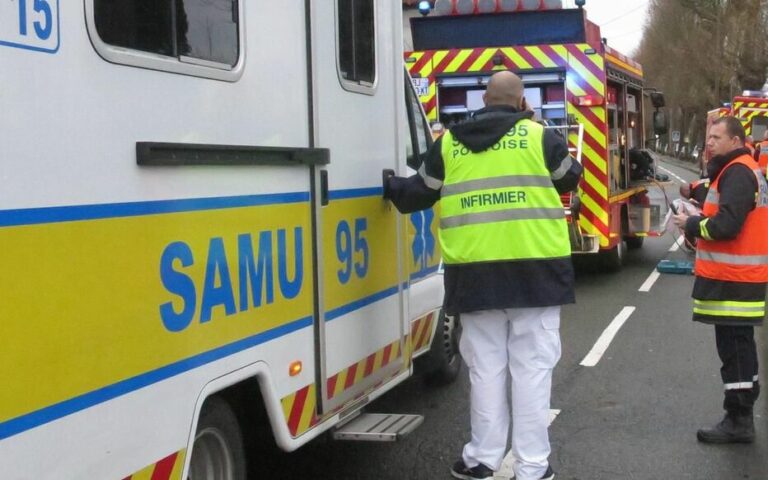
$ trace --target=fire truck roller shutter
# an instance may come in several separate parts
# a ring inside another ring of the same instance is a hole
[[[472,0],[456,0],[455,5],[455,12],[462,15],[471,14],[474,12],[475,6],[475,2]]]
[[[499,11],[500,10],[504,12],[508,12],[517,10],[518,6],[518,0],[498,0],[499,7]]]
[[[453,7],[454,2],[451,0],[437,0],[434,7],[434,13],[437,15],[449,15],[453,13]]]
[[[562,9],[563,7],[563,1],[561,0],[542,0],[542,7],[545,9]]]
[[[477,9],[478,13],[492,13],[497,11],[497,0],[477,0]]]
[[[541,7],[541,1],[539,0],[520,0],[519,5],[521,10],[539,10]]]

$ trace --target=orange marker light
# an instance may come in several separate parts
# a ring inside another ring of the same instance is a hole
[[[300,374],[303,368],[302,362],[300,361],[293,361],[289,366],[289,375],[292,377],[296,376]]]

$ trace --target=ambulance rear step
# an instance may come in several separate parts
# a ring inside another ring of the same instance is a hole
[[[423,416],[408,414],[386,414],[362,413],[333,431],[332,436],[335,440],[364,441],[376,441],[393,442],[410,433],[423,423]]]

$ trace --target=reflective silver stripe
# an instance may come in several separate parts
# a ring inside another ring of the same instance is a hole
[[[715,190],[711,189],[710,189],[708,193],[705,201],[710,204],[717,205],[719,204],[719,195]]]
[[[765,306],[743,307],[722,305],[702,304],[696,304],[693,310],[702,310],[716,312],[724,312],[728,313],[733,312],[758,313],[765,313]]]
[[[511,175],[506,176],[486,178],[466,181],[444,186],[441,192],[443,198],[451,195],[462,194],[479,190],[495,189],[508,187],[512,188],[517,187],[553,187],[550,178],[544,176],[524,175]]]
[[[552,172],[550,176],[552,180],[556,181],[562,179],[572,167],[574,161],[570,154],[562,160],[559,168]]]
[[[738,382],[736,383],[729,383],[724,385],[725,389],[726,390],[745,389],[749,389],[753,388],[753,382]]]
[[[489,212],[473,213],[442,218],[440,222],[440,227],[445,229],[470,225],[496,222],[512,220],[534,220],[543,219],[552,220],[565,218],[565,213],[563,208],[519,208],[517,209],[509,209]]]
[[[768,264],[768,255],[738,255],[697,250],[696,257],[701,260],[722,263],[727,263],[737,265],[764,265]]]
[[[422,178],[425,182],[426,186],[433,190],[440,190],[443,185],[443,181],[430,176],[426,174],[425,170],[425,166],[423,162],[418,171],[418,173]]]

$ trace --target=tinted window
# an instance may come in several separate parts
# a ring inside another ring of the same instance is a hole
[[[406,71],[405,78],[405,88],[406,112],[408,119],[410,138],[406,145],[407,165],[415,170],[418,170],[428,150],[433,143],[430,129],[418,97],[415,92],[409,76]]]
[[[375,79],[375,42],[374,19],[374,0],[338,0],[338,25],[339,65],[342,78],[353,82],[374,84]]]
[[[184,56],[233,66],[237,63],[238,49],[237,0],[94,0],[95,23],[99,35],[104,42],[116,46],[175,57]]]

